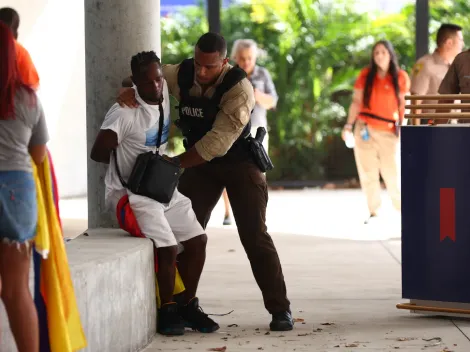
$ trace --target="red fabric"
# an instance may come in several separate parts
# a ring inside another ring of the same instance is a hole
[[[134,237],[144,238],[146,237],[141,231],[134,214],[130,206],[129,200],[127,194],[119,200],[116,210],[116,214],[120,228],[127,232]],[[156,249],[154,246],[154,252],[155,272],[158,273],[158,263]]]
[[[442,241],[449,236],[449,239],[455,242],[456,238],[456,232],[455,217],[456,213],[455,206],[455,188],[440,188],[440,241]]]
[[[56,178],[51,154],[48,148],[47,147],[47,151],[49,162],[51,174],[52,185],[54,193],[54,198],[56,211],[60,226],[62,227],[61,216],[60,218],[59,201],[59,193],[57,184],[57,180]]]
[[[144,238],[145,237],[142,233],[139,227],[136,219],[130,206],[128,196],[126,195],[119,200],[117,207],[117,217],[120,228],[132,235],[131,236]]]
[[[25,89],[31,94],[32,98],[31,102],[35,102],[35,96],[31,87],[22,82],[18,70],[17,63],[16,42],[9,27],[3,23],[0,22],[0,100],[0,119],[15,119],[15,114],[14,99],[16,94],[16,90],[21,87]]]

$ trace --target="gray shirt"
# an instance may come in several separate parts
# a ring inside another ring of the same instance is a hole
[[[29,146],[42,145],[46,144],[49,138],[43,110],[38,98],[34,92],[27,92],[23,87],[17,91],[14,102],[15,108],[14,119],[0,119],[0,171],[25,171],[32,172],[31,158],[28,150]]]
[[[278,96],[271,76],[268,71],[264,68],[256,65],[251,76],[249,78],[250,82],[252,83],[253,87],[263,93],[271,95],[275,100],[275,106],[278,100]],[[265,109],[257,103],[256,104],[253,111],[251,115],[251,123],[253,127],[257,127],[261,126],[267,128],[267,110]]]

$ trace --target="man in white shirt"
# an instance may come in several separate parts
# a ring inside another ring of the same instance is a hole
[[[149,198],[134,194],[123,186],[118,176],[115,163],[110,154],[115,150],[119,169],[123,180],[127,182],[138,155],[151,151],[155,152],[160,118],[164,119],[160,150],[161,154],[166,147],[170,123],[170,104],[167,85],[163,77],[160,60],[154,52],[142,52],[132,57],[131,68],[139,105],[136,109],[113,105],[106,116],[91,152],[91,158],[95,161],[109,164],[105,180],[106,189],[105,200],[110,210],[115,211],[120,199],[127,195],[130,205],[142,234],[153,241],[157,249],[158,265],[157,277],[161,303],[158,316],[158,332],[165,335],[182,335],[186,326],[202,332],[214,332],[220,327],[200,309],[196,293],[199,280],[205,261],[207,238],[192,209],[191,201],[176,190],[169,204],[163,204]],[[178,270],[185,285],[184,300],[181,306],[173,301],[178,244],[185,248],[178,258]]]

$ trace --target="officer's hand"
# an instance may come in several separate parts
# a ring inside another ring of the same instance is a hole
[[[179,164],[178,160],[175,159],[168,156],[164,154],[162,156],[164,159],[177,165],[179,165]]]
[[[119,95],[117,99],[117,103],[122,107],[131,107],[135,108],[139,105],[136,99],[136,94],[134,89],[132,88],[121,88],[119,92]]]

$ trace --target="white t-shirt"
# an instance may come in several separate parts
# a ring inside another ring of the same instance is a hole
[[[101,127],[102,131],[108,129],[114,131],[117,135],[118,140],[117,157],[119,168],[121,175],[126,182],[132,170],[138,155],[150,151],[156,151],[156,142],[158,133],[160,113],[158,105],[149,105],[142,100],[135,88],[136,94],[136,98],[140,105],[136,108],[120,107],[117,103],[113,105],[107,114]],[[111,155],[110,163],[105,178],[105,202],[108,209],[115,212],[118,201],[128,192],[122,185],[117,173],[113,155]],[[163,130],[160,150],[160,154],[164,153],[167,145],[170,127],[170,101],[166,80],[163,87],[163,105],[164,117]]]

